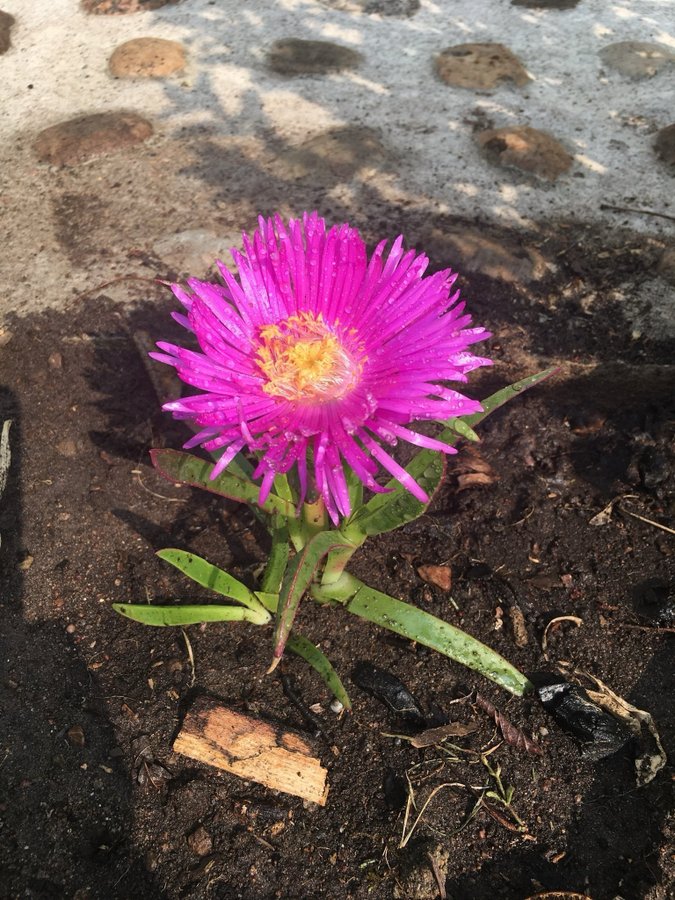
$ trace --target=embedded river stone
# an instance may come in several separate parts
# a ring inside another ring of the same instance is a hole
[[[200,228],[187,230],[164,236],[155,242],[152,247],[153,253],[180,275],[203,276],[219,260],[223,261],[228,267],[232,266],[230,252],[231,248],[241,246],[241,235],[238,231],[221,234],[205,229]]]
[[[506,167],[514,167],[523,172],[551,182],[570,169],[574,159],[557,140],[547,133],[528,126],[510,126],[505,128],[487,130],[479,133],[477,137],[478,142],[491,162]]]
[[[379,167],[388,159],[389,154],[375,131],[365,126],[346,126],[334,128],[309,138],[299,147],[284,153],[278,160],[282,177],[295,180],[307,177],[331,183],[350,180],[360,170],[365,167]]]
[[[151,136],[153,129],[150,123],[135,113],[121,112],[110,112],[78,117],[58,124],[45,129],[38,134],[33,146],[35,153],[40,161],[59,166],[70,166],[99,155],[103,155],[140,143]]]
[[[356,68],[362,59],[361,54],[349,48],[330,42],[288,38],[275,41],[270,48],[267,55],[267,61],[270,68],[279,74],[291,76],[295,75],[322,74]]]
[[[180,0],[82,0],[81,4],[85,13],[99,15],[118,15],[131,14],[139,12],[156,10],[164,6],[177,3]]]
[[[672,66],[675,61],[675,51],[663,44],[634,41],[627,41],[610,44],[599,51],[600,57],[604,64],[626,76],[638,79],[652,77],[665,68]]]
[[[165,77],[183,70],[185,66],[185,52],[181,44],[174,41],[150,37],[131,39],[117,47],[109,59],[109,67],[111,74],[115,77],[129,78],[142,77]]]
[[[529,8],[540,9],[558,9],[560,10],[571,9],[577,6],[580,0],[511,0],[512,5]]]
[[[528,283],[541,280],[549,270],[549,264],[539,251],[531,246],[513,241],[504,236],[492,237],[479,231],[465,228],[456,231],[434,228],[426,239],[425,244],[436,261],[443,264],[447,261],[452,268],[462,271],[476,272],[509,283]]]
[[[15,20],[13,16],[1,10],[0,11],[0,55],[4,54],[11,46],[11,41],[10,34],[12,26],[15,24]]]
[[[516,55],[501,43],[466,43],[446,48],[436,57],[435,65],[438,76],[447,84],[457,87],[485,90],[495,89],[502,81],[509,80],[522,88],[531,78]]]
[[[409,17],[415,14],[420,8],[420,0],[320,0],[324,5],[334,9],[350,12],[360,12],[368,14],[378,14],[384,17]]]
[[[660,130],[657,134],[654,146],[656,152],[661,159],[668,164],[675,165],[675,123],[674,123]]]

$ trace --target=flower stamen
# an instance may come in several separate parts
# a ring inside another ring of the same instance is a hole
[[[259,330],[259,344],[257,350],[257,363],[267,380],[262,388],[265,393],[295,402],[324,403],[342,398],[358,384],[363,364],[347,350],[336,333],[328,327],[320,314],[316,316],[310,312],[302,312],[277,323],[264,326]]]

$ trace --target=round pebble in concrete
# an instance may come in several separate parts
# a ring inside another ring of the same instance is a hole
[[[362,59],[361,54],[349,48],[330,42],[288,38],[275,41],[270,48],[267,55],[267,61],[270,68],[277,73],[288,76],[314,74],[324,74],[337,71],[356,68]]]
[[[434,228],[424,244],[440,264],[447,260],[461,271],[480,273],[494,279],[510,283],[528,283],[540,280],[549,272],[549,265],[539,251],[528,245],[517,243],[503,235],[491,236],[477,230],[464,228],[457,230]]]
[[[436,71],[441,80],[452,86],[481,90],[490,90],[496,88],[501,81],[509,80],[522,88],[530,79],[528,73],[516,55],[503,45],[498,43],[467,43],[446,48],[436,57],[435,64]]]
[[[490,161],[502,166],[515,168],[546,181],[553,182],[562,174],[570,169],[574,159],[557,140],[547,133],[528,126],[511,126],[503,128],[487,130],[479,133],[477,137],[478,142]]]
[[[671,284],[675,285],[675,246],[665,249],[657,264],[656,270],[659,275]]]
[[[654,146],[656,152],[660,158],[670,165],[675,165],[675,123],[674,123],[660,130],[657,134]]]
[[[389,154],[375,131],[365,126],[347,126],[334,128],[311,137],[298,147],[283,154],[278,161],[280,172],[285,179],[296,180],[311,177],[314,181],[326,184],[349,181],[364,167],[380,167],[387,161]]]
[[[216,260],[221,260],[227,265],[231,262],[230,249],[241,245],[241,232],[222,234],[200,228],[183,231],[165,236],[155,241],[152,247],[153,253],[180,275],[202,276],[214,265]]]
[[[150,123],[135,113],[121,112],[110,112],[78,117],[47,128],[39,133],[32,147],[40,161],[59,166],[73,165],[98,155],[104,155],[140,143],[152,135],[153,129]]]
[[[107,15],[118,15],[131,14],[139,12],[156,10],[166,5],[173,4],[180,0],[82,0],[82,7],[85,12],[90,14]]]
[[[323,4],[328,7],[344,11],[371,14],[378,14],[384,17],[409,17],[415,14],[420,8],[420,0],[322,0]]]
[[[611,44],[601,49],[599,53],[601,59],[605,65],[627,76],[638,79],[652,77],[665,68],[672,66],[675,61],[675,51],[663,44],[634,41],[625,41]]]
[[[13,16],[1,10],[0,11],[0,55],[4,54],[11,46],[11,41],[10,34],[12,26],[15,24],[15,20]]]
[[[130,40],[117,47],[109,59],[109,70],[114,77],[123,78],[154,77],[165,77],[185,69],[185,52],[181,44],[174,41],[150,37],[143,37]]]

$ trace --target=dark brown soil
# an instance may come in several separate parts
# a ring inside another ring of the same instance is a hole
[[[306,704],[318,704],[327,739],[316,738],[317,750],[329,770],[330,792],[326,808],[313,807],[172,754],[171,741],[196,694],[207,693],[243,710],[304,730],[307,726],[274,677],[264,677],[270,654],[270,631],[247,626],[189,627],[194,677],[182,631],[144,628],[115,616],[110,603],[209,598],[152,555],[167,545],[192,549],[251,583],[268,547],[248,510],[162,481],[148,463],[150,446],[180,446],[185,435],[159,409],[163,382],[151,379],[144,355],[144,336],[168,337],[171,301],[150,284],[128,289],[147,299],[133,308],[117,306],[101,291],[61,312],[16,320],[0,361],[0,419],[12,418],[12,468],[0,509],[3,622],[2,636],[1,895],[8,898],[337,898],[438,897],[428,853],[436,858],[448,898],[525,898],[542,891],[578,891],[598,900],[668,897],[672,882],[671,767],[637,790],[630,750],[594,765],[535,701],[519,702],[453,663],[337,611],[305,604],[299,616],[302,630],[321,645],[347,683],[354,702],[353,715],[337,718],[323,683],[298,659],[282,664]],[[398,532],[371,541],[353,563],[362,580],[464,626],[528,672],[555,671],[559,659],[596,675],[632,703],[653,713],[670,756],[673,752],[673,634],[651,626],[672,627],[674,536],[628,513],[673,526],[673,348],[657,333],[636,338],[608,288],[628,277],[640,278],[647,260],[614,246],[570,243],[554,281],[530,293],[477,278],[464,285],[477,320],[492,328],[496,368],[475,387],[479,395],[555,361],[564,361],[559,376],[498,413],[484,426],[479,453],[495,474],[494,484],[458,489],[459,456],[431,513]],[[476,687],[544,748],[540,758],[501,744],[489,758],[514,790],[512,806],[526,827],[522,833],[495,800],[496,818],[482,809],[465,825],[476,799],[467,787],[443,787],[436,793],[404,849],[401,787],[408,772],[420,810],[433,789],[447,783],[496,786],[476,755],[417,749],[394,737],[407,727],[348,679],[357,660],[370,660],[400,677],[425,707],[480,726],[460,744],[473,751],[498,743],[492,722],[469,702],[449,704]],[[416,571],[422,564],[448,564],[454,581],[450,595],[422,581]],[[516,647],[509,612],[515,602],[524,614],[529,643]],[[580,616],[582,624],[563,623],[549,632],[549,659],[540,646],[547,622],[560,615]],[[600,292],[593,313],[582,310],[572,285]],[[588,524],[613,498],[624,495],[605,526]]]

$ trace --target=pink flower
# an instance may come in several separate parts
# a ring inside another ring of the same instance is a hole
[[[253,452],[259,461],[253,478],[261,478],[260,501],[265,501],[276,475],[296,467],[301,502],[312,478],[334,522],[351,512],[344,466],[348,466],[371,491],[383,491],[374,479],[380,465],[422,502],[428,501],[426,493],[386,450],[402,439],[420,447],[452,453],[446,444],[410,429],[413,421],[443,420],[480,411],[479,403],[444,385],[448,381],[466,382],[468,372],[491,361],[469,353],[468,346],[490,336],[482,327],[474,327],[452,288],[455,278],[448,269],[423,278],[429,259],[411,249],[404,253],[402,236],[395,240],[387,256],[383,240],[369,258],[359,233],[347,224],[329,228],[317,213],[305,213],[300,220],[262,219],[252,237],[243,234],[244,252],[231,251],[239,273],[237,278],[218,262],[225,286],[189,279],[188,290],[172,284],[172,290],[188,312],[173,316],[197,337],[201,353],[161,341],[152,357],[175,367],[181,380],[198,389],[198,393],[164,405],[176,418],[193,420],[202,429],[184,446],[223,451],[210,477],[221,473],[240,450]]]

